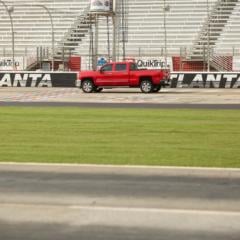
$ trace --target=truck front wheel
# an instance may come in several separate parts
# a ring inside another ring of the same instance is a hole
[[[154,87],[151,81],[149,80],[142,80],[140,86],[141,91],[144,93],[149,93],[153,92],[153,89]]]
[[[84,80],[81,85],[81,87],[83,91],[83,92],[88,93],[92,93],[94,91],[95,87],[93,81],[89,79],[85,80]]]

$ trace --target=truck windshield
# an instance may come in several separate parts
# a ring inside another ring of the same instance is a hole
[[[135,63],[131,63],[130,65],[130,69],[131,71],[138,70],[137,64]]]

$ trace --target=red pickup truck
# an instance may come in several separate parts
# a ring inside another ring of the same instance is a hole
[[[143,93],[147,93],[158,92],[161,88],[169,83],[169,75],[170,75],[168,70],[144,70],[138,69],[136,63],[132,62],[111,62],[113,63],[108,63],[101,67],[101,69],[96,71],[81,71],[79,74],[80,86],[85,93],[99,92],[103,90],[103,88],[128,87],[140,88]]]

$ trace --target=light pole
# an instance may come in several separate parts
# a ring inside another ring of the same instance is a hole
[[[54,59],[55,45],[55,41],[54,28],[53,19],[52,15],[50,11],[45,5],[38,4],[34,5],[36,4],[16,4],[12,6],[11,11],[12,12],[14,11],[14,7],[27,7],[25,6],[34,7],[38,7],[42,8],[46,11],[49,16],[50,21],[51,25],[51,34],[52,38],[51,42],[52,48],[52,71],[54,71],[54,62],[55,64]],[[14,41],[14,32],[13,34],[13,43]],[[11,14],[10,15],[11,17]]]
[[[168,56],[167,49],[167,30],[166,13],[170,11],[170,6],[166,4],[166,0],[163,1],[163,5],[164,21],[164,54],[165,68],[167,68],[167,54]]]
[[[210,20],[209,5],[209,0],[206,1],[207,5],[207,70],[209,73],[210,69]]]
[[[122,0],[121,3],[121,25],[122,33],[121,31],[122,37],[122,45],[123,57],[124,62],[126,58],[126,31],[125,33],[126,29],[125,14],[125,0]]]
[[[95,46],[94,50],[95,48],[94,57],[94,63],[93,67],[95,71],[97,70],[98,66],[98,49],[99,45],[98,47],[99,41],[99,16],[96,12],[95,19],[96,19],[95,22],[95,41],[94,46]]]
[[[54,71],[54,63],[55,65],[54,60],[55,44],[55,40],[54,29],[53,18],[51,13],[49,9],[44,5],[34,5],[36,6],[44,8],[48,14],[50,19],[51,24],[51,28],[52,42],[52,71]]]
[[[116,27],[117,29],[116,22],[117,19],[116,18],[117,2],[116,0],[113,0],[112,18],[113,30],[112,48],[112,61],[116,61],[116,32],[117,34]]]
[[[12,45],[12,69],[15,70],[15,44],[14,29],[12,15],[10,14],[12,14],[14,9],[12,8],[14,7],[10,7],[10,9],[6,4],[6,3],[1,0],[0,1],[0,2],[4,7],[6,11],[8,14],[10,21],[11,25]]]

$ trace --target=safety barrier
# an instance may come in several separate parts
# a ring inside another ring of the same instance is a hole
[[[68,73],[64,72],[0,72],[0,87],[76,87],[77,73],[75,72]],[[171,75],[171,82],[170,87],[173,88],[240,88],[240,72],[228,72],[224,73],[214,72],[209,73],[197,72],[193,73],[185,72],[173,72]]]
[[[71,72],[72,73],[60,72],[0,72],[0,87],[75,87],[76,85],[77,73]]]
[[[186,72],[173,72],[171,75],[171,88],[240,88],[240,73],[238,72],[209,72],[196,72],[192,73]]]

